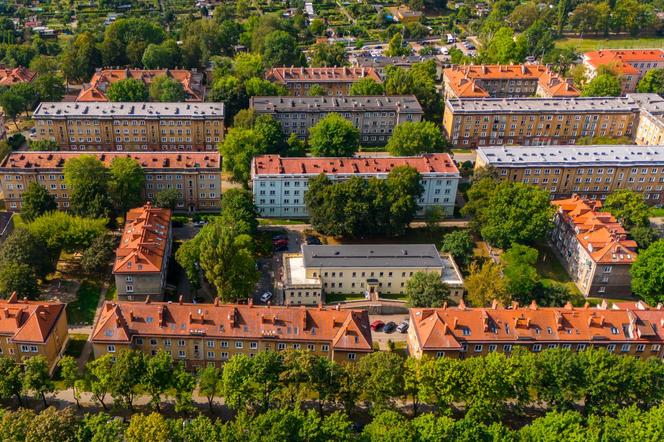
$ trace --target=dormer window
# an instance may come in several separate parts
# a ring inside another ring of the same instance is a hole
[[[619,334],[619,330],[615,327],[611,327],[611,333],[616,335]]]
[[[466,327],[465,326],[462,330],[463,335],[465,336],[469,336],[471,335],[471,331],[470,328]]]

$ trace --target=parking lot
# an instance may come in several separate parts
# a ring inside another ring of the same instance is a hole
[[[385,333],[380,328],[377,332],[372,330],[372,339],[379,344],[381,349],[387,349],[388,347],[387,341],[391,341],[397,343],[405,343],[407,339],[407,333],[400,333],[395,330],[389,333]],[[408,314],[400,314],[398,315],[369,315],[369,322],[372,323],[376,320],[380,320],[386,323],[391,321],[396,323],[398,325],[403,321],[408,319]]]

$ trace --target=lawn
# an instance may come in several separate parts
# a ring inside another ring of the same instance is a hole
[[[88,335],[84,334],[70,334],[67,347],[65,351],[65,355],[71,356],[75,358],[79,358],[88,339]]]
[[[658,208],[652,207],[650,210],[650,217],[664,217],[664,207]]]
[[[365,294],[326,294],[325,299],[326,303],[332,303],[353,300],[358,300],[365,299]]]
[[[567,38],[556,41],[556,46],[560,48],[573,48],[580,52],[584,52],[593,50],[608,49],[633,48],[664,48],[664,39],[660,38],[611,38],[607,39],[603,38]]]
[[[259,218],[259,224],[268,226],[273,225],[296,225],[303,224],[307,222],[306,220],[299,220],[283,219],[263,218]]]
[[[393,294],[384,293],[380,293],[379,296],[382,299],[394,300],[401,301],[406,301],[407,299],[407,295],[405,294],[401,294],[397,293]]]
[[[68,321],[70,325],[87,324],[92,324],[94,318],[97,305],[99,300],[101,289],[99,285],[90,281],[86,280],[82,282],[77,293],[77,300],[67,305],[67,311]]]
[[[458,229],[448,227],[434,226],[432,227],[420,227],[407,229],[404,235],[393,237],[373,237],[350,239],[341,239],[327,236],[324,242],[331,245],[338,244],[375,244],[379,243],[384,244],[435,244],[440,248],[443,236],[447,233]]]
[[[580,295],[580,292],[569,276],[564,268],[552,251],[548,244],[538,244],[536,248],[538,249],[539,253],[538,261],[536,267],[538,273],[543,283],[557,283],[565,285],[573,295]]]

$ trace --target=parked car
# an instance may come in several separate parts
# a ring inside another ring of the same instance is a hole
[[[260,298],[261,301],[266,303],[267,302],[273,297],[273,294],[270,292],[266,292],[262,294]]]
[[[397,331],[400,333],[406,333],[408,329],[409,325],[409,324],[408,320],[404,320],[396,327],[396,331]]]
[[[286,239],[280,239],[282,240],[277,240],[273,241],[273,245],[276,246],[287,246],[288,244],[288,240]]]
[[[273,241],[282,240],[287,240],[288,238],[288,234],[284,233],[283,234],[279,234],[273,235],[272,239]]]
[[[373,331],[376,331],[385,325],[383,321],[379,320],[374,320],[370,325],[370,326]]]
[[[390,321],[383,326],[383,332],[387,333],[391,333],[392,332],[396,329],[397,325],[395,322],[391,321]]]
[[[282,245],[278,246],[275,246],[274,251],[277,252],[283,252],[288,250],[288,246],[286,245]]]
[[[319,238],[318,238],[314,236],[307,236],[305,240],[307,245],[322,245],[322,243]]]

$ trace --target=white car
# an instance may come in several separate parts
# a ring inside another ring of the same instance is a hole
[[[265,303],[269,301],[273,296],[274,295],[270,292],[266,292],[261,295],[260,300]]]

